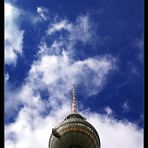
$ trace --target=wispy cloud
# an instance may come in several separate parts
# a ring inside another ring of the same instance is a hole
[[[14,116],[16,116],[16,114],[18,111],[18,109],[20,102],[18,98],[19,89],[17,88],[15,88],[15,86],[9,82],[9,74],[7,74],[9,73],[5,74],[5,119],[9,120],[10,119]]]
[[[37,13],[41,16],[44,21],[47,21],[48,19],[48,15],[47,17],[48,11],[46,8],[41,7],[37,7]]]
[[[84,86],[84,88],[87,88],[87,93],[94,94],[100,91],[104,83],[108,73],[115,68],[115,60],[113,57],[109,56],[100,57],[90,58],[80,61],[76,61],[70,57],[69,56],[68,52],[67,52],[63,50],[62,55],[48,55],[47,53],[41,57],[40,58],[40,59],[33,64],[29,73],[30,81],[31,79],[32,83],[36,83],[36,88],[39,85],[49,86],[54,84],[67,85],[67,90],[74,83],[80,84]],[[45,47],[45,51],[50,50],[50,48]],[[44,46],[40,49],[43,50]],[[89,91],[88,87],[89,88],[91,89]]]
[[[105,115],[101,115],[96,113],[88,113],[87,116],[88,121],[93,124],[96,128],[100,136],[101,143],[101,147],[107,148],[114,147],[112,148],[117,148],[121,147],[122,148],[126,147],[133,148],[143,148],[143,129],[139,129],[136,125],[126,121],[126,122],[121,120],[119,121],[112,117],[112,116],[110,117]]]
[[[104,110],[108,117],[109,116],[113,114],[113,113],[112,109],[108,106],[104,108]]]
[[[52,110],[46,117],[42,117],[39,111],[35,108],[28,107],[26,106],[19,112],[19,116],[17,118],[15,122],[9,125],[5,125],[6,132],[5,133],[5,147],[10,148],[14,147],[16,148],[23,147],[21,148],[30,147],[36,147],[38,148],[43,147],[47,147],[48,145],[49,137],[51,133],[51,129],[57,125],[57,123],[61,122],[70,111],[70,107],[69,100],[67,99],[64,104],[56,106],[56,110]],[[111,117],[105,115],[97,114],[99,113],[87,112],[83,111],[83,116],[85,116],[90,123],[95,127],[100,137],[101,142],[101,146],[105,148],[109,148],[111,147],[118,148],[119,146],[122,148],[126,147],[135,148],[143,148],[143,130],[138,128],[136,125],[129,122],[121,121],[119,121]]]
[[[7,125],[5,125],[5,147],[10,148],[14,147],[16,148],[20,147],[24,148],[29,147],[34,147],[39,148],[48,146],[49,136],[51,132],[52,127],[56,127],[57,123],[61,122],[68,113],[70,113],[70,97],[69,92],[74,81],[79,85],[80,83],[85,85],[86,87],[91,88],[88,92],[84,90],[88,95],[95,91],[98,92],[100,87],[103,86],[105,80],[114,63],[111,58],[107,59],[106,57],[96,58],[92,58],[86,59],[82,61],[77,61],[70,59],[65,50],[62,55],[41,54],[35,62],[32,65],[25,83],[21,86],[20,90],[17,94],[17,98],[24,104],[24,107],[19,111],[17,116],[15,122]],[[113,116],[109,116],[113,113],[112,108],[108,107],[104,110],[106,110],[107,115],[101,115],[101,114],[83,110],[82,113],[87,119],[97,130],[99,134],[101,141],[101,147],[108,148],[112,147],[116,148],[120,147],[141,148],[143,147],[143,130],[138,128],[137,126],[129,122],[121,121],[116,120]],[[45,89],[47,89],[49,95],[46,102],[42,97],[40,92]],[[89,72],[92,76],[90,78]]]
[[[48,35],[51,35],[56,32],[61,30],[65,30],[70,31],[72,26],[70,25],[73,25],[66,20],[61,20],[61,21],[51,24],[50,25],[47,32]]]
[[[75,47],[75,45],[79,42],[83,43],[84,44],[89,44],[93,47],[95,43],[95,41],[99,38],[96,33],[96,26],[91,22],[90,17],[89,15],[79,15],[81,16],[77,17],[74,23],[71,22],[66,19],[58,20],[58,22],[55,18],[55,21],[49,25],[47,32],[47,36],[48,34],[51,39],[52,35],[54,36],[55,33],[63,31],[68,32],[66,33],[61,33],[60,37],[59,39],[64,41],[66,45],[68,51],[69,50],[73,50],[74,52],[74,49],[77,50]],[[64,34],[65,36],[62,35]],[[82,48],[81,50],[83,50]]]
[[[139,38],[141,39],[136,39],[135,43],[135,47],[137,47],[138,51],[138,55],[139,61],[143,63],[144,59],[144,37]]]
[[[92,24],[90,19],[88,15],[84,16],[86,15],[82,16],[84,15],[80,16],[79,16],[76,21],[77,22],[73,25],[73,29],[72,27],[70,34],[71,32],[70,39],[72,41],[79,41],[77,40],[81,41],[86,44],[88,41],[88,44],[91,40],[92,42],[92,37],[95,37],[96,34],[95,33],[96,29],[95,31],[95,24],[93,27],[93,24]],[[94,39],[95,41],[95,38]]]
[[[130,111],[130,107],[128,102],[126,102],[128,101],[124,102],[122,106],[124,111],[125,112],[129,112]]]
[[[21,14],[21,11],[17,8],[16,7],[9,3],[5,2],[5,33],[5,64],[14,64],[15,66],[17,59],[17,57],[22,54],[23,43],[23,39],[24,31],[20,29],[18,21]]]
[[[116,69],[116,58],[109,55],[90,57],[80,60],[74,59],[71,51],[75,52],[75,45],[80,41],[86,45],[90,42],[95,33],[87,15],[85,16],[80,16],[77,18],[75,23],[73,23],[68,20],[63,20],[50,24],[47,33],[49,38],[56,32],[64,30],[68,33],[66,37],[60,37],[60,39],[55,38],[49,46],[46,41],[42,41],[39,45],[39,50],[36,58],[33,62],[27,76],[22,85],[17,88],[15,87],[12,92],[11,85],[7,76],[6,77],[7,85],[9,82],[9,87],[6,87],[5,92],[10,96],[5,96],[6,98],[5,106],[12,104],[5,110],[6,116],[10,110],[15,120],[13,123],[5,125],[5,147],[10,148],[25,148],[34,147],[39,148],[48,146],[49,137],[51,130],[58,122],[62,121],[67,114],[70,113],[71,102],[69,93],[74,82],[77,85],[82,85],[86,97],[100,92],[101,90],[107,82],[108,77],[112,71]],[[122,147],[139,148],[143,148],[143,129],[140,129],[135,125],[129,122],[119,121],[110,116],[113,112],[111,108],[107,107],[105,110],[107,114],[103,115],[97,113],[85,111],[83,108],[82,114],[87,118],[90,123],[92,123],[99,133],[102,147],[107,148],[111,147],[116,148]],[[23,104],[23,108],[14,110],[18,113],[16,117],[14,114],[13,103],[18,104]],[[13,94],[13,102],[12,99],[9,94]],[[44,97],[45,90],[48,95]]]
[[[42,18],[37,14],[29,11],[22,10],[23,14],[23,20],[28,22],[29,23],[33,25],[38,25],[42,22]]]
[[[137,37],[134,39],[133,40],[131,44],[132,44],[132,48],[136,49],[135,50],[136,55],[138,60],[139,60],[139,62],[143,63],[144,59],[144,35],[142,34],[138,37]]]

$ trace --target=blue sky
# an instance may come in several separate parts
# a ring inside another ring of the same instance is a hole
[[[37,145],[32,144],[39,140],[37,136],[31,142],[27,139],[27,135],[32,137],[31,133],[36,133],[43,130],[44,136],[47,135],[46,130],[50,131],[58,122],[62,121],[67,114],[70,113],[71,101],[71,90],[74,83],[76,84],[77,100],[78,110],[94,125],[101,137],[105,148],[112,147],[117,148],[119,143],[112,143],[105,135],[106,131],[105,126],[108,127],[108,134],[113,137],[112,128],[117,130],[124,135],[132,135],[126,147],[132,148],[137,146],[135,141],[140,138],[139,148],[143,147],[143,122],[144,80],[143,74],[144,70],[143,65],[144,32],[143,23],[143,0],[126,0],[122,1],[116,0],[105,1],[93,0],[70,0],[64,0],[36,1],[24,0],[20,1],[16,0],[5,0],[5,120],[6,140],[5,145],[7,148],[16,147],[33,147],[44,147],[46,142],[44,137]],[[22,137],[25,138],[23,144],[19,137],[21,130],[27,130]],[[40,122],[43,122],[46,126],[41,128]],[[124,137],[119,140],[120,143],[124,142]],[[16,128],[20,128],[20,131]]]

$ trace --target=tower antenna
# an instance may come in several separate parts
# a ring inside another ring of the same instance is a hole
[[[75,84],[73,85],[72,96],[72,112],[75,113],[76,113],[76,108],[77,110],[76,105],[76,97],[75,88]]]

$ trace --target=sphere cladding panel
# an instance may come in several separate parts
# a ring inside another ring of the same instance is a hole
[[[84,120],[84,119],[81,115],[77,114],[72,114],[68,116],[67,116],[63,122],[56,127],[57,131],[61,136],[60,138],[55,137],[52,133],[49,142],[49,148],[70,148],[74,147],[81,148],[100,148],[100,140],[98,135],[95,129],[91,124]]]

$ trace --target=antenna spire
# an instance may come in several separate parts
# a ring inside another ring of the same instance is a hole
[[[73,85],[72,96],[72,112],[75,113],[76,113],[76,97],[75,88],[75,84]]]

